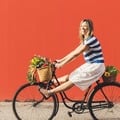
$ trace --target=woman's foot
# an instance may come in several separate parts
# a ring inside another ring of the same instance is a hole
[[[48,98],[51,94],[50,94],[49,90],[48,90],[41,88],[40,87],[40,92],[46,97]]]

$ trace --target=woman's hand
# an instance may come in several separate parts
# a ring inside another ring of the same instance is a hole
[[[59,69],[60,68],[63,66],[62,63],[57,63],[56,62],[55,67]]]
[[[64,60],[60,59],[59,60],[55,60],[57,64],[58,63],[60,63]]]
[[[58,59],[60,60],[55,60],[54,63],[55,67],[59,69],[60,68],[64,65],[64,59]]]

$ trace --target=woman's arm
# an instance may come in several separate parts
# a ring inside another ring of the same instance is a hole
[[[78,56],[84,51],[88,49],[88,46],[82,43],[78,46],[78,47],[71,52],[63,58],[57,61],[58,63],[56,65],[57,68],[63,67],[62,66],[76,58]]]

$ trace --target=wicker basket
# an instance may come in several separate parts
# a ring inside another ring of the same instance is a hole
[[[104,82],[115,82],[116,81],[116,77],[118,76],[111,76],[107,77],[103,75],[102,77]]]
[[[39,68],[37,69],[38,77],[40,81],[40,82],[44,82],[48,81],[52,79],[52,73],[51,66],[46,66],[43,68]]]

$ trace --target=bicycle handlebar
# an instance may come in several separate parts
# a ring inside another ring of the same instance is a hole
[[[58,61],[53,61],[51,65],[52,69],[52,71],[55,71],[56,69],[55,65],[57,62]]]

